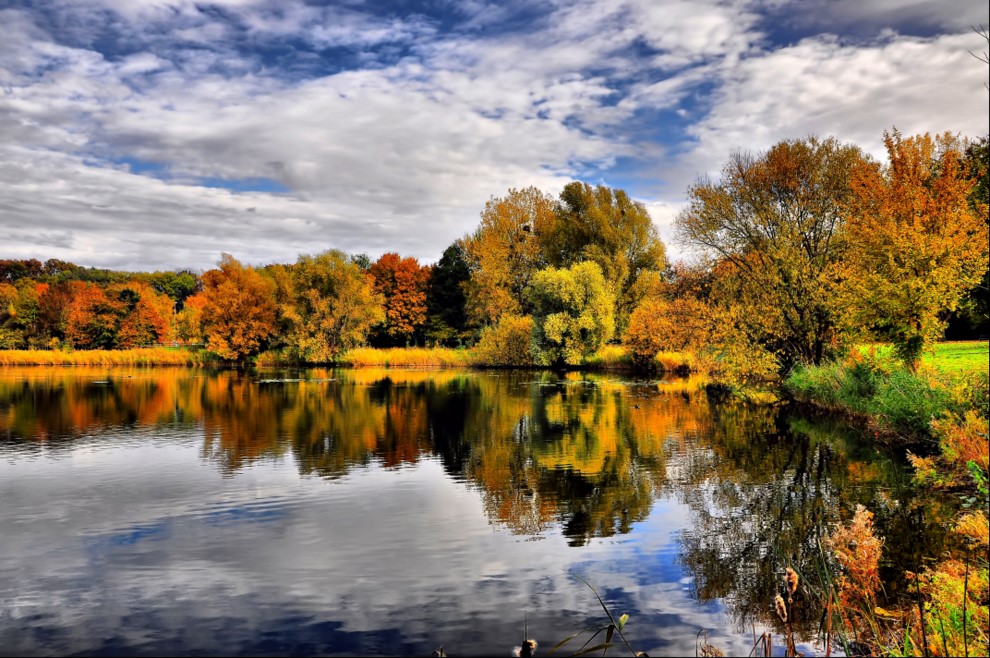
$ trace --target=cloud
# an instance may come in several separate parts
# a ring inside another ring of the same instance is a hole
[[[463,5],[443,14],[430,4],[386,16],[351,7],[245,1],[201,3],[184,0],[73,2],[52,0],[27,10],[4,10],[0,28],[0,134],[4,164],[0,168],[1,227],[12,231],[5,255],[54,256],[87,264],[141,269],[176,265],[208,267],[223,250],[249,261],[293,260],[297,253],[333,247],[376,254],[390,250],[434,261],[451,241],[472,230],[488,197],[531,184],[553,193],[573,177],[623,186],[669,219],[697,174],[716,173],[732,148],[762,149],[783,138],[830,134],[877,151],[884,129],[895,125],[906,134],[924,130],[985,131],[984,73],[966,51],[981,47],[970,31],[926,36],[902,36],[889,30],[865,40],[819,32],[790,43],[774,43],[767,30],[768,20],[802,21],[791,3],[723,2],[572,2],[538,7],[524,3]],[[289,192],[231,192],[214,186],[251,189],[250,181],[275,181]],[[22,226],[42,227],[48,240],[32,239]]]

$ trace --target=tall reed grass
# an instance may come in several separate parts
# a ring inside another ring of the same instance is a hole
[[[0,350],[0,366],[62,366],[85,365],[114,366],[202,366],[219,364],[219,360],[205,351],[194,351],[184,348],[149,347],[120,350],[79,350],[71,351],[49,350]]]
[[[416,367],[468,367],[476,364],[471,351],[462,349],[442,348],[373,348],[363,347],[350,350],[341,356],[340,365],[355,367],[383,367],[387,368]]]

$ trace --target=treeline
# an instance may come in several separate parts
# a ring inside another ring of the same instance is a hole
[[[678,239],[699,252],[695,265],[670,264],[645,207],[620,190],[572,181],[556,198],[535,188],[513,189],[487,203],[475,231],[450,245],[434,266],[389,252],[377,260],[333,250],[299,257],[296,263],[250,267],[224,253],[217,267],[200,275],[190,272],[127,273],[86,268],[56,260],[0,260],[0,348],[112,349],[164,343],[202,344],[226,360],[246,360],[266,351],[299,362],[329,363],[356,346],[474,346],[476,362],[494,365],[580,365],[606,342],[623,342],[636,364],[654,367],[665,353],[732,378],[762,377],[797,363],[818,363],[865,337],[891,340],[907,363],[915,364],[925,344],[941,336],[948,320],[987,333],[988,138],[969,142],[950,135],[905,137],[895,131],[885,135],[887,162],[876,162],[855,146],[828,139],[784,140],[762,154],[732,153],[718,180],[700,179],[689,189],[689,203],[676,220]]]

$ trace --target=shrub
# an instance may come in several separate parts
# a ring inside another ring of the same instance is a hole
[[[531,343],[534,326],[532,317],[503,314],[496,325],[484,329],[477,344],[473,350],[473,359],[476,364],[486,366],[534,366],[534,359],[531,350]]]
[[[705,343],[709,333],[707,308],[700,302],[691,298],[680,298],[670,301],[653,298],[642,302],[632,313],[624,340],[635,362],[642,367],[654,366],[656,357],[659,352],[674,352],[678,353],[695,350],[699,346]]]

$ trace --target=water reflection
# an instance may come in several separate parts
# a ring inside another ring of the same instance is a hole
[[[663,514],[686,514],[691,522],[654,553],[612,551],[613,563],[596,565],[616,601],[689,574],[691,596],[700,604],[716,603],[743,637],[753,621],[772,626],[771,604],[786,565],[813,574],[820,539],[831,523],[861,503],[873,509],[895,555],[938,540],[938,527],[902,489],[902,469],[892,462],[866,452],[846,430],[733,400],[711,400],[694,380],[636,382],[607,376],[573,374],[434,372],[371,370],[280,372],[209,372],[175,369],[27,368],[0,370],[0,455],[7,459],[79,457],[102,446],[151,443],[163,447],[199,435],[198,457],[230,480],[263,463],[296,468],[302,477],[340,482],[357,471],[389,472],[437,464],[448,479],[477,492],[487,522],[514,535],[537,538],[559,532],[570,546],[588,548],[596,540],[637,534],[649,538],[657,501],[666,501]],[[191,552],[200,550],[193,539],[201,526],[254,536],[260,547],[266,530],[243,530],[252,525],[281,527],[316,508],[304,496],[279,492],[244,502],[216,502],[182,512],[167,508],[130,527],[109,529],[85,540],[88,553],[106,555],[120,548],[188,540]],[[355,532],[356,541],[378,546],[377,560],[399,558],[382,552],[392,538],[337,521],[333,531]],[[396,621],[375,631],[393,633],[383,652],[422,650],[425,631],[414,644]],[[482,573],[473,585],[498,598],[517,590]],[[807,641],[819,619],[813,602],[807,602],[797,625]],[[558,573],[527,575],[529,586],[559,591]],[[354,636],[311,619],[302,624],[355,642]],[[313,545],[327,544],[326,529],[312,529],[301,540]],[[653,649],[678,652],[688,648],[654,636]],[[657,610],[638,610],[640,618],[669,626]],[[413,578],[400,596],[414,599],[424,583]],[[362,518],[382,521],[389,512],[371,506]],[[279,653],[278,637],[272,646],[254,643],[246,650]],[[570,633],[584,626],[583,619],[557,620]],[[106,479],[121,478],[124,466],[106,465]],[[141,564],[156,565],[158,548],[142,553]],[[414,491],[437,505],[456,504],[430,496],[428,487]],[[479,571],[466,562],[454,578]],[[160,489],[186,486],[161,480]],[[327,651],[325,644],[313,643],[313,652]],[[406,524],[409,510],[394,512]],[[561,608],[551,596],[544,608]],[[431,551],[427,531],[422,550]],[[293,644],[288,651],[310,653]],[[492,617],[477,622],[497,626]],[[461,542],[448,532],[444,541]],[[406,537],[417,531],[402,525]]]

